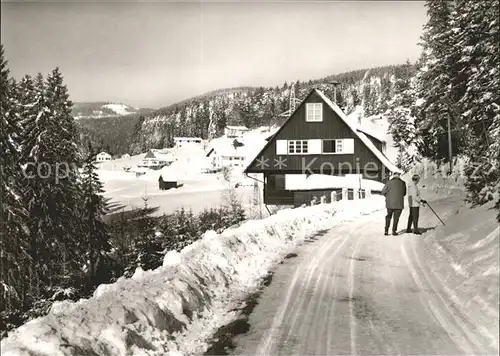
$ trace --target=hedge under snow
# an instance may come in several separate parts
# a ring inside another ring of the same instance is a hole
[[[166,355],[203,353],[207,348],[207,342],[216,330],[236,318],[243,299],[250,293],[254,292],[268,272],[276,266],[292,248],[305,239],[344,221],[382,209],[385,203],[381,196],[374,196],[367,200],[343,201],[311,207],[283,210],[263,220],[252,220],[218,234],[212,231],[205,232],[203,238],[184,248],[180,253],[172,252],[167,253],[162,267],[149,271],[138,269],[130,279],[120,278],[115,284],[99,285],[91,299],[83,299],[77,302],[56,302],[48,315],[31,321],[13,331],[1,344],[1,356],[35,355],[48,356]]]

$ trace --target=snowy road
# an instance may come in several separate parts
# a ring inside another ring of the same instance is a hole
[[[438,354],[457,355],[498,354],[498,336],[488,332],[482,318],[488,315],[498,322],[498,305],[482,305],[481,313],[472,315],[466,307],[468,300],[452,303],[453,288],[443,283],[443,279],[426,263],[426,251],[423,242],[425,235],[402,234],[398,236],[383,236],[384,211],[380,211],[334,228],[318,239],[297,249],[298,257],[289,259],[275,271],[272,282],[264,291],[249,319],[250,332],[235,337],[236,348],[230,354],[239,355],[336,355],[340,354],[361,355],[415,354],[424,355]],[[436,219],[424,209],[421,227],[436,227]],[[399,228],[406,227],[407,212],[402,215]],[[426,234],[435,233],[430,229]]]

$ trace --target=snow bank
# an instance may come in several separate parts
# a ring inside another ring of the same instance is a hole
[[[428,265],[430,277],[435,279],[444,289],[446,297],[452,307],[459,310],[469,325],[477,325],[480,319],[481,331],[477,336],[485,339],[481,343],[488,345],[494,350],[492,354],[498,354],[499,346],[499,275],[500,254],[499,250],[500,228],[495,218],[495,213],[492,209],[494,203],[490,203],[475,209],[464,208],[446,219],[446,226],[441,226],[432,234],[425,235],[425,246],[427,251],[425,264]],[[439,207],[432,206],[439,211]]]
[[[348,219],[382,209],[385,201],[379,195],[367,200],[345,201],[305,208],[283,210],[263,220],[253,220],[219,234],[209,231],[198,241],[183,249],[181,253],[171,252],[165,256],[164,266],[152,271],[137,270],[131,279],[122,278],[112,285],[103,285],[98,288],[91,299],[73,303],[56,303],[48,315],[34,320],[18,328],[0,343],[2,356],[41,355],[53,356],[72,355],[149,355],[190,354],[203,352],[207,347],[206,342],[220,326],[228,323],[236,317],[235,308],[244,296],[254,291],[264,276],[283,259],[289,249],[308,237]]]

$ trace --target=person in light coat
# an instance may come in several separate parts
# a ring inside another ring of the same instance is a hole
[[[419,212],[420,208],[422,204],[426,204],[425,200],[421,199],[420,192],[418,185],[420,178],[416,173],[412,178],[412,182],[408,188],[408,203],[410,211],[406,232],[411,234],[412,230],[411,228],[413,224],[413,233],[420,235],[421,233],[418,228]]]
[[[392,179],[387,182],[381,192],[381,194],[385,196],[386,202],[387,214],[385,218],[385,235],[388,235],[388,233],[392,217],[394,217],[392,228],[392,235],[398,235],[397,230],[398,222],[404,207],[404,197],[407,191],[405,182],[401,180],[399,172],[395,172]]]

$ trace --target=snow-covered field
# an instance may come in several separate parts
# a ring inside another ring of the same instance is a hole
[[[91,299],[77,302],[56,302],[47,316],[33,320],[19,328],[0,343],[3,356],[40,355],[54,356],[65,355],[145,355],[190,354],[202,353],[207,347],[207,341],[217,328],[234,319],[238,313],[235,309],[246,296],[254,291],[263,277],[284,258],[289,250],[305,239],[346,220],[382,209],[385,201],[379,196],[375,196],[369,200],[345,201],[305,208],[283,210],[263,220],[248,221],[219,235],[212,231],[206,232],[202,239],[183,249],[181,253],[171,252],[165,256],[163,267],[150,271],[137,270],[132,279],[121,278],[115,284],[99,286]]]
[[[188,209],[192,209],[194,213],[202,211],[204,208],[219,207],[223,202],[229,186],[220,175],[210,174],[201,174],[198,176],[192,176],[188,179],[180,181],[182,187],[165,190],[159,190],[158,183],[159,172],[152,171],[145,175],[137,178],[131,173],[116,171],[110,171],[98,170],[99,175],[104,184],[105,191],[105,196],[124,204],[127,208],[144,206],[144,202],[143,198],[147,197],[147,202],[148,206],[159,206],[158,214],[169,214],[181,207]],[[243,201],[253,194],[253,188],[238,188],[236,192]]]
[[[190,209],[195,213],[202,211],[206,208],[219,207],[224,203],[230,187],[234,188],[236,182],[245,181],[247,186],[236,189],[236,194],[244,205],[248,205],[250,200],[255,199],[253,188],[248,186],[249,180],[245,178],[241,172],[244,168],[236,168],[232,171],[230,182],[225,181],[221,173],[213,174],[201,173],[202,169],[206,165],[205,152],[202,148],[171,148],[171,152],[178,160],[169,167],[165,167],[160,171],[150,171],[144,176],[136,177],[134,172],[125,172],[124,167],[134,167],[142,161],[146,153],[125,158],[99,163],[98,174],[104,185],[105,195],[113,200],[122,203],[126,208],[144,206],[144,197],[148,198],[147,205],[152,206],[158,206],[159,209],[156,214],[169,214],[182,207]],[[273,127],[269,133],[265,127],[247,132],[239,141],[243,142],[247,148],[249,159],[253,158],[266,143],[265,138],[277,130]],[[158,179],[162,173],[164,178],[177,181],[184,186],[164,191],[159,190]],[[231,148],[233,140],[223,136],[211,141],[210,146]]]

